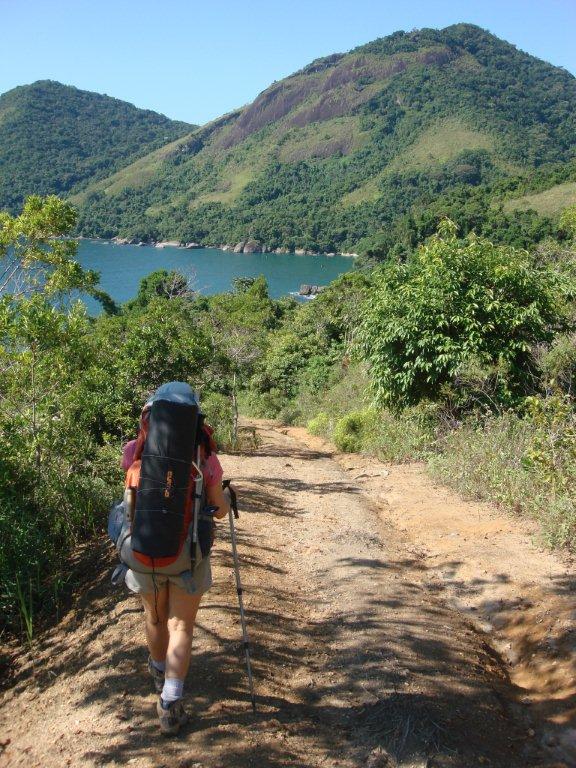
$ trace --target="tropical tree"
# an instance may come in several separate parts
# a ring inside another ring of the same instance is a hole
[[[498,383],[492,395],[500,401],[507,401],[530,387],[530,374],[534,367],[533,344],[550,340],[554,329],[562,326],[565,318],[563,297],[568,289],[567,280],[549,265],[538,265],[528,252],[507,246],[498,246],[473,234],[459,241],[454,223],[445,219],[435,236],[418,248],[408,263],[389,263],[375,272],[373,288],[366,303],[360,338],[361,351],[369,366],[374,391],[379,402],[397,408],[428,398],[437,399],[442,396],[442,387],[455,382],[471,367],[492,371]]]

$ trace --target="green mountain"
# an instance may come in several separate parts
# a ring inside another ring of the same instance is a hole
[[[271,248],[286,247],[328,251],[357,249],[358,243],[384,237],[387,249],[403,229],[411,240],[414,219],[420,221],[424,211],[451,213],[473,208],[468,222],[476,225],[502,191],[500,232],[533,216],[531,195],[516,204],[509,200],[542,189],[541,180],[576,158],[576,79],[569,72],[532,57],[476,26],[460,24],[442,30],[401,31],[348,52],[320,59],[265,90],[250,104],[201,127],[188,126],[110,98],[45,81],[15,89],[0,97],[0,207],[16,208],[27,192],[67,194],[80,208],[80,233],[90,235],[193,240],[208,243],[234,243],[250,237]],[[573,194],[570,186],[549,198],[535,200],[534,205],[545,216]]]
[[[441,30],[425,29],[409,33],[399,32],[350,51],[320,59],[265,90],[249,105],[200,128],[92,185],[73,199],[82,207],[81,226],[85,234],[141,236],[223,243],[251,237],[270,247],[287,246],[329,251],[353,249],[362,238],[387,229],[408,213],[420,210],[456,188],[482,185],[529,173],[546,165],[565,162],[576,155],[576,79],[568,72],[530,56],[476,26],[460,24]]]
[[[26,194],[67,193],[81,189],[87,182],[107,176],[160,146],[190,131],[193,126],[170,120],[164,116],[107,96],[81,90],[52,81],[39,81],[29,85],[18,87],[0,96],[0,208],[17,209]]]

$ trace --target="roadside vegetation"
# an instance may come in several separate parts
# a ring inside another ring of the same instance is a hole
[[[550,545],[573,548],[576,543],[576,453],[574,303],[576,292],[576,209],[568,209],[559,220],[559,239],[545,239],[528,251],[462,231],[449,219],[406,254],[390,253],[384,263],[344,274],[310,303],[270,299],[264,278],[237,280],[230,292],[208,297],[197,294],[182,275],[161,270],[143,279],[137,297],[120,307],[98,289],[96,274],[82,270],[74,260],[77,244],[66,237],[76,225],[75,211],[57,198],[30,197],[19,216],[0,216],[0,602],[3,630],[30,638],[45,615],[53,616],[69,586],[72,554],[104,529],[109,503],[122,492],[121,445],[134,436],[141,406],[150,391],[166,380],[183,379],[194,384],[223,448],[242,449],[238,414],[275,418],[289,424],[306,424],[312,433],[330,438],[341,451],[363,451],[391,461],[424,460],[438,477],[468,495],[494,501],[513,514],[529,516],[541,522],[542,536]],[[77,296],[87,292],[101,301],[103,313],[91,319]]]
[[[121,308],[97,288],[97,274],[82,270],[74,260],[77,242],[66,238],[77,222],[74,208],[54,197],[29,197],[20,216],[0,215],[0,627],[31,637],[44,616],[54,614],[71,580],[71,558],[79,546],[104,529],[109,504],[122,493],[121,444],[135,436],[140,410],[149,392],[167,380],[189,380],[199,391],[209,420],[218,425],[218,438],[225,447],[239,448],[236,399],[239,390],[253,374],[267,344],[267,334],[279,327],[291,302],[275,302],[269,299],[265,280],[238,281],[233,292],[208,299],[192,292],[183,276],[161,270],[143,279],[138,296]],[[78,295],[86,292],[100,301],[105,311],[96,319],[89,317]]]
[[[539,520],[543,540],[551,546],[574,548],[576,544],[576,415],[574,407],[576,356],[574,329],[576,258],[576,212],[575,208],[566,210],[560,219],[561,241],[549,239],[529,251],[502,245],[472,234],[461,238],[451,220],[444,220],[437,233],[415,248],[407,258],[393,258],[369,272],[345,274],[310,305],[300,309],[273,335],[259,374],[253,378],[245,401],[253,413],[307,425],[312,433],[330,438],[341,451],[367,452],[389,461],[424,460],[437,477],[471,497],[493,501],[512,513]]]

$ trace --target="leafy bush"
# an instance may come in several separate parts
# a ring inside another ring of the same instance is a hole
[[[576,239],[576,206],[571,206],[564,210],[560,216],[559,225],[561,229],[565,232],[568,237]]]
[[[435,450],[436,442],[440,427],[438,409],[425,402],[423,405],[405,409],[400,415],[385,409],[378,412],[378,423],[370,445],[365,446],[365,450],[369,450],[382,460],[400,462],[426,458]]]
[[[321,412],[307,423],[307,429],[312,435],[319,436],[328,436],[331,420],[327,413]]]
[[[510,403],[528,388],[534,366],[532,345],[552,339],[552,325],[560,326],[564,320],[564,296],[568,290],[568,282],[549,266],[536,265],[527,252],[493,244],[474,235],[458,241],[453,223],[445,220],[435,236],[419,248],[407,264],[391,263],[377,271],[374,288],[366,304],[366,317],[361,327],[360,348],[369,366],[373,389],[379,402],[392,408],[399,408],[419,402],[423,398],[438,400],[444,385],[454,383],[462,369],[474,361],[485,367],[499,367],[494,396],[497,402]]]
[[[289,401],[282,407],[278,413],[277,418],[280,423],[284,425],[292,425],[297,423],[301,414],[299,406],[295,402]]]
[[[255,391],[252,389],[242,392],[239,396],[239,406],[243,414],[250,417],[272,419],[277,418],[283,407],[286,402],[286,398],[280,391],[275,388],[271,388],[267,391]]]
[[[565,334],[558,334],[549,347],[540,358],[539,363],[543,376],[545,386],[553,390],[558,390],[569,395],[575,395],[576,373],[576,336],[573,332]]]
[[[524,464],[535,472],[545,482],[553,494],[569,492],[576,487],[576,414],[569,398],[556,396],[544,399],[533,397],[527,399],[526,406],[531,428],[531,439],[524,456]]]
[[[323,410],[307,423],[307,429],[311,434],[332,439],[339,448],[348,452],[369,452],[384,461],[404,461],[425,458],[434,450],[439,427],[437,408],[425,414],[417,407],[411,409],[407,409],[400,415],[393,413],[386,409],[353,411],[337,419]]]
[[[353,411],[342,417],[336,424],[333,431],[332,438],[337,448],[342,451],[347,452],[361,452],[367,444],[372,441],[377,426],[378,414],[372,410],[364,410],[362,411]]]
[[[215,430],[214,436],[220,449],[225,450],[231,448],[233,443],[233,412],[230,397],[224,395],[219,393],[210,392],[202,398],[201,407],[206,416],[207,421]]]

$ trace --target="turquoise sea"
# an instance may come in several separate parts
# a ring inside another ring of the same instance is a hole
[[[236,254],[215,249],[199,249],[189,250],[173,247],[158,248],[151,246],[120,245],[104,241],[81,240],[79,244],[78,261],[86,268],[97,270],[101,276],[101,286],[116,302],[125,302],[136,295],[141,278],[158,269],[177,270],[187,276],[193,289],[206,295],[231,290],[233,278],[264,275],[268,282],[270,294],[274,299],[298,291],[301,284],[325,285],[341,274],[353,268],[353,258],[339,256],[305,256],[293,254]],[[100,305],[89,298],[86,302],[90,313],[100,312]]]

